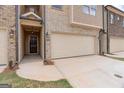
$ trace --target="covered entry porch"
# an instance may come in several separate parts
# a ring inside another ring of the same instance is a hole
[[[20,28],[18,36],[19,37],[18,40],[18,60],[19,62],[23,59],[25,55],[33,55],[37,56],[36,55],[41,57],[41,58],[45,57],[42,55],[44,55],[43,51],[44,49],[43,45],[44,47],[43,33],[43,29],[41,23],[41,21],[32,20],[26,19],[20,19]]]

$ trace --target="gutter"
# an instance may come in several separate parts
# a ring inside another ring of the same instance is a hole
[[[105,7],[108,11],[108,7],[110,7],[117,10],[117,11],[121,11],[119,12],[124,13],[124,11],[123,11],[120,9],[111,5],[108,5]]]

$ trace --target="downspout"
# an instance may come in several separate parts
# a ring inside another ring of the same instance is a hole
[[[107,13],[107,52],[109,55],[109,38],[108,25],[108,9],[106,7]]]
[[[45,12],[46,14],[45,9],[46,8],[44,4],[44,63],[46,59],[46,34],[45,36],[46,30],[46,15]]]
[[[104,25],[105,27],[104,21],[105,23],[104,19],[105,21],[104,12],[105,12],[104,8],[105,10],[104,5],[102,5],[102,12],[103,18],[102,19],[103,23],[102,36],[103,36],[102,39],[103,46],[102,47],[102,55],[104,55],[104,51],[105,52],[103,48],[104,46],[105,48],[104,44],[104,40],[103,42],[104,38],[104,34],[107,34],[105,33],[105,29]]]
[[[15,21],[16,33],[15,31],[16,39],[16,61],[18,64],[18,5],[15,5],[15,14],[16,18]]]
[[[102,44],[103,42],[102,38],[103,40],[102,36],[103,36],[105,32],[104,31],[104,5],[102,5],[102,22],[103,26],[101,30],[100,28],[99,35],[99,53],[100,55],[104,55],[104,52],[102,46],[103,48]]]
[[[102,53],[101,42],[101,38],[102,34],[100,33],[102,33],[102,29],[100,29],[99,34],[99,52],[100,56]]]
[[[104,14],[105,10],[104,9],[104,5],[102,5],[103,11],[102,9],[103,14],[102,12],[103,16],[103,32],[105,32],[104,23],[105,17],[104,19]]]

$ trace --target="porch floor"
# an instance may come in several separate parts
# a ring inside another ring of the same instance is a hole
[[[19,69],[16,71],[17,75],[19,75],[21,77],[34,80],[45,81],[53,81],[57,80],[64,79],[64,78],[54,65],[43,65],[43,61],[39,55],[33,55],[31,56],[25,56],[22,61],[19,65]]]

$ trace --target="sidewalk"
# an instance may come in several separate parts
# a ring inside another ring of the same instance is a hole
[[[53,81],[57,80],[64,79],[64,78],[58,70],[54,65],[43,65],[43,62],[40,56],[25,56],[20,65],[19,64],[19,68],[16,73],[21,77],[34,80],[45,81]]]

